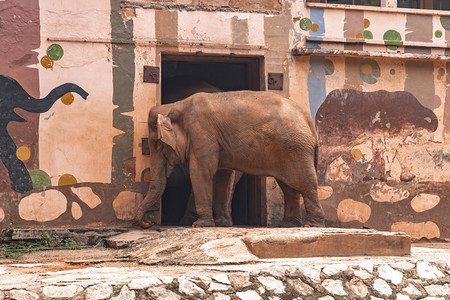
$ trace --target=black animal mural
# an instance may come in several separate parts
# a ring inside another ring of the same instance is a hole
[[[12,121],[21,122],[27,121],[14,112],[14,108],[20,108],[26,111],[34,113],[42,113],[48,111],[56,101],[67,93],[72,92],[79,94],[82,98],[87,99],[88,93],[77,85],[72,83],[65,83],[55,88],[45,97],[41,99],[32,98],[15,79],[0,74],[0,159],[7,169],[9,174],[11,188],[15,191],[23,193],[33,190],[31,178],[23,162],[16,157],[17,147],[7,130],[8,123]]]

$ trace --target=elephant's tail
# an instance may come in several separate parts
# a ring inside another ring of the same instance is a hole
[[[315,145],[314,154],[314,163],[316,171],[317,174],[318,168],[318,160],[319,152],[319,148],[318,144]]]

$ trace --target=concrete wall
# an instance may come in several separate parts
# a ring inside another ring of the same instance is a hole
[[[143,82],[143,66],[161,66],[161,54],[186,54],[255,57],[263,57],[264,83],[268,73],[284,73],[283,89],[278,92],[310,109],[318,127],[321,150],[319,174],[322,203],[326,211],[328,225],[406,231],[418,237],[450,238],[445,211],[449,210],[449,117],[447,96],[449,67],[445,60],[450,39],[449,16],[438,13],[408,10],[342,6],[313,3],[305,5],[303,1],[150,1],[88,0],[55,2],[48,0],[38,0],[23,4],[19,1],[7,0],[0,3],[0,15],[9,29],[0,32],[3,43],[0,49],[6,62],[0,66],[0,73],[4,75],[0,100],[8,113],[0,113],[0,137],[4,144],[0,176],[0,228],[7,228],[11,224],[19,226],[87,226],[129,223],[133,219],[135,207],[145,192],[145,180],[149,165],[149,157],[142,154],[142,138],[147,137],[147,111],[161,101],[161,84]],[[10,99],[17,99],[20,86],[34,98],[43,98],[57,87],[70,82],[90,94],[85,101],[75,90],[68,91],[52,105],[27,112]],[[268,201],[268,224],[276,224],[282,216],[281,194],[274,180],[268,177],[266,186]],[[21,123],[15,113],[27,121]]]

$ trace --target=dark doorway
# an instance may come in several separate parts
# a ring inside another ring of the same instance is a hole
[[[162,55],[162,77],[161,100],[162,104],[172,103],[183,99],[199,91],[213,92],[222,91],[253,90],[263,90],[264,82],[261,58],[226,57],[169,55]],[[263,178],[244,174],[241,180],[237,183],[232,202],[232,216],[234,225],[265,225],[265,211],[261,208],[265,207],[265,198]],[[191,191],[191,185],[187,171],[181,166],[177,166],[174,172],[170,175],[166,189],[162,197],[161,221],[163,225],[177,225],[184,214]]]

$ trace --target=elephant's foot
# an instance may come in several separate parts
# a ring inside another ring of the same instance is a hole
[[[280,227],[300,227],[302,226],[301,219],[300,217],[293,217],[289,218],[284,218],[280,224]]]
[[[181,224],[179,225],[187,225],[189,226],[193,224],[197,219],[198,218],[194,215],[189,214],[185,214],[181,219],[179,223]]]
[[[221,227],[231,227],[233,225],[231,217],[227,217],[223,216],[221,217],[216,217],[214,220],[216,226]]]
[[[146,212],[148,213],[138,213],[137,217],[136,218],[137,223],[141,228],[146,229],[151,227],[155,225],[155,223],[150,220],[150,212]]]
[[[200,218],[192,224],[192,227],[196,228],[201,227],[214,227],[215,225],[214,220],[211,218]]]
[[[307,219],[304,225],[302,226],[307,227],[325,227],[325,220],[322,218],[307,218]]]

